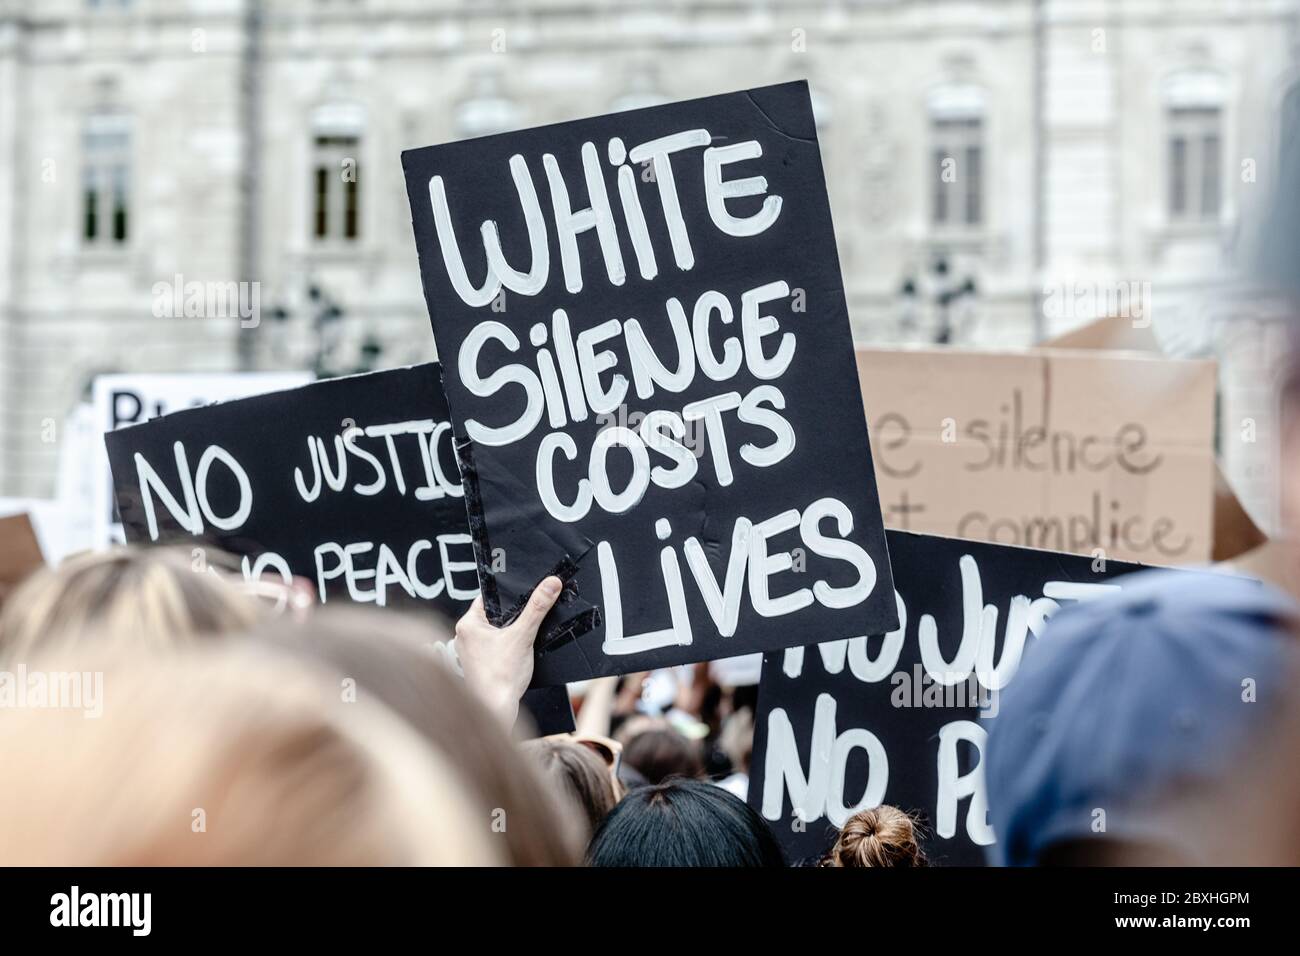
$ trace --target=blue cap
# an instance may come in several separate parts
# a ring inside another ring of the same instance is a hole
[[[1158,811],[1160,797],[1219,781],[1282,708],[1295,651],[1295,604],[1278,590],[1248,578],[1205,572],[1148,571],[1117,580],[1124,588],[1112,597],[1065,607],[1026,651],[1020,670],[1001,696],[984,757],[990,821],[998,840],[988,851],[996,865],[1033,865],[1052,844],[1098,837],[1157,842],[1171,838]]]

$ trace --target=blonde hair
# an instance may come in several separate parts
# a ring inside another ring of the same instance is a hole
[[[229,578],[211,568],[211,557],[196,567],[188,552],[169,548],[122,548],[74,555],[57,567],[38,571],[15,590],[0,612],[0,655],[13,660],[44,648],[80,645],[90,637],[151,649],[171,647],[208,636],[246,629],[258,619],[261,610],[253,597],[242,592]]]
[[[397,611],[348,606],[320,609],[304,619],[276,618],[268,621],[251,636],[275,648],[325,666],[354,682],[355,696],[378,701],[398,714],[457,768],[482,805],[494,808],[505,825],[499,838],[511,863],[518,866],[573,865],[580,861],[586,838],[579,815],[550,791],[533,765],[520,753],[496,717],[474,695],[438,652],[438,636],[451,633],[436,622]],[[336,710],[352,706],[335,700]]]
[[[927,862],[919,842],[919,826],[909,814],[893,806],[883,805],[861,811],[849,818],[841,829],[837,840],[822,862],[822,866],[852,868],[925,866]]]
[[[0,788],[0,859],[11,865],[483,865],[501,863],[503,843],[492,832],[491,809],[476,806],[457,771],[387,709],[361,699],[342,710],[327,703],[338,691],[338,679],[255,645],[233,642],[173,654],[77,654],[78,671],[103,674],[103,715],[96,719],[75,710],[0,709],[0,766],[5,767],[6,785]],[[26,666],[57,672],[61,656],[46,654]]]

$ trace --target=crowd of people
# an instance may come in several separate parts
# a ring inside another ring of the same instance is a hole
[[[533,638],[560,591],[558,579],[543,580],[516,621],[494,628],[477,602],[454,626],[395,609],[327,608],[245,584],[209,563],[197,568],[187,550],[125,548],[75,557],[28,579],[0,609],[0,672],[41,678],[46,695],[38,705],[0,707],[0,859],[9,864],[68,865],[353,864],[912,867],[929,865],[931,833],[912,808],[864,807],[836,831],[827,825],[824,852],[809,859],[786,859],[777,832],[745,801],[754,719],[754,687],[720,685],[707,664],[685,669],[665,688],[654,673],[591,682],[578,700],[575,732],[534,738],[518,704],[531,679]],[[1114,598],[1060,614],[1029,654],[993,728],[986,760],[989,814],[998,836],[991,862],[1202,862],[1209,853],[1280,863],[1300,846],[1284,795],[1296,796],[1293,742],[1285,689],[1291,666],[1291,603],[1266,585],[1225,575],[1209,588],[1201,577],[1157,575]],[[1206,828],[1206,813],[1250,805],[1254,815],[1226,833]],[[75,690],[81,707],[65,706]]]
[[[0,670],[29,689],[39,674],[42,694],[0,709],[0,757],[10,783],[0,790],[0,860],[13,865],[415,864],[649,866],[780,866],[786,862],[770,826],[743,800],[747,737],[752,728],[752,700],[714,684],[694,706],[695,723],[637,712],[638,693],[647,675],[593,683],[580,701],[578,731],[535,738],[518,706],[531,677],[533,639],[559,591],[557,579],[544,580],[516,621],[493,628],[478,602],[453,628],[423,614],[353,607],[324,609],[286,594],[245,586],[239,577],[177,549],[122,549],[78,556],[33,575],[0,608]],[[882,808],[855,817],[824,865],[905,865],[923,860],[908,815]]]

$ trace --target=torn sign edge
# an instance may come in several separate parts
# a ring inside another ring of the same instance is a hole
[[[454,447],[460,470],[469,527],[485,614],[495,626],[504,626],[516,618],[532,595],[532,588],[522,594],[510,608],[502,609],[500,592],[491,565],[492,550],[481,495],[479,474],[474,460],[473,443],[468,437],[456,436]],[[537,637],[536,651],[539,656],[552,652],[600,626],[604,620],[598,604],[592,606],[572,617],[564,619]],[[563,587],[558,604],[570,604],[578,598],[574,580],[582,554],[575,558],[562,547],[563,556],[542,578],[553,575],[560,578]],[[590,543],[584,554],[591,550]]]

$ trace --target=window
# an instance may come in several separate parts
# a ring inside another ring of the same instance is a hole
[[[933,123],[933,166],[935,173],[935,188],[933,200],[933,221],[936,226],[979,226],[983,220],[982,197],[982,122],[978,119],[944,119]]]
[[[1177,108],[1169,111],[1168,126],[1169,212],[1171,220],[1212,222],[1218,220],[1220,203],[1221,165],[1221,116],[1218,108]]]
[[[1175,76],[1165,86],[1166,129],[1167,204],[1170,221],[1177,223],[1216,223],[1221,211],[1223,175],[1222,160],[1223,99],[1222,82],[1215,75],[1202,72],[1189,72]]]
[[[126,243],[129,237],[131,128],[129,118],[116,114],[102,114],[90,118],[83,129],[83,193],[82,239],[87,245],[107,247]]]
[[[982,226],[985,218],[984,181],[984,94],[978,88],[967,86],[941,88],[933,92],[929,99],[931,150],[930,168],[932,176],[931,221],[934,226],[947,229],[968,229]]]
[[[359,105],[346,103],[334,103],[317,108],[312,114],[311,215],[310,231],[316,241],[326,243],[355,241],[359,238],[361,224],[359,160],[364,128],[364,113]]]
[[[359,166],[357,160],[360,143],[359,137],[343,135],[317,135],[314,140],[313,211],[313,236],[320,241],[340,240],[349,241],[357,239],[359,234]]]

